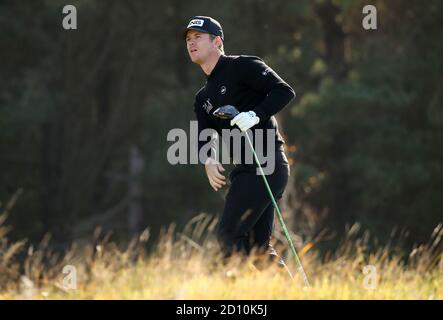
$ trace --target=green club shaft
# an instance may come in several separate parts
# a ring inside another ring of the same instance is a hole
[[[306,287],[310,287],[308,279],[300,259],[299,258],[288,231],[279,208],[274,197],[270,187],[264,173],[252,143],[246,131],[245,134],[254,156],[254,158],[258,166],[264,182],[268,192],[270,196],[274,207],[277,212],[278,217],[286,238],[294,257],[297,266],[299,271],[302,276],[304,283]]]

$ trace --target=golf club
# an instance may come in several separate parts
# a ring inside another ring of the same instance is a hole
[[[274,207],[277,212],[278,218],[280,222],[286,238],[293,254],[297,266],[299,271],[302,276],[304,283],[306,287],[310,287],[308,279],[297,253],[285,224],[283,218],[276,201],[273,195],[260,163],[257,155],[247,132],[245,133],[246,137],[251,148],[254,156],[255,161],[258,167],[268,192],[270,196]],[[213,115],[221,119],[229,120],[233,118],[240,113],[235,106],[230,105],[226,105],[219,108],[214,111]]]

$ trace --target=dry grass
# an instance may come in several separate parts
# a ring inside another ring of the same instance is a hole
[[[312,284],[312,288],[304,288],[290,257],[286,259],[295,276],[292,281],[285,272],[273,265],[258,271],[253,264],[253,257],[244,262],[237,258],[226,264],[221,264],[216,245],[210,236],[215,224],[215,219],[201,215],[191,221],[182,232],[175,232],[173,225],[162,234],[153,253],[146,254],[144,248],[150,233],[145,232],[123,249],[105,238],[98,243],[81,246],[75,245],[62,258],[48,250],[48,237],[38,246],[25,248],[24,242],[10,244],[6,238],[7,230],[0,225],[0,299],[443,299],[443,261],[441,250],[443,229],[441,225],[436,228],[429,243],[415,247],[409,255],[408,264],[404,263],[399,249],[390,245],[369,253],[368,247],[369,235],[355,239],[357,224],[350,229],[347,237],[336,251],[325,259],[320,259],[314,243],[308,243],[300,250],[305,268]],[[63,268],[67,265],[75,266],[77,275],[77,289],[67,289],[64,283]],[[365,287],[365,275],[363,271],[366,265],[376,266],[377,276],[372,289]],[[19,252],[26,253],[26,258],[19,261],[16,256]]]

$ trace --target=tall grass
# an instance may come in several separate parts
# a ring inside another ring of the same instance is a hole
[[[357,237],[359,225],[353,225],[335,252],[321,256],[314,243],[306,243],[298,248],[311,283],[312,288],[304,288],[300,277],[286,247],[279,247],[294,275],[294,279],[290,278],[285,270],[272,263],[257,268],[260,257],[254,255],[246,259],[237,256],[223,264],[217,245],[212,236],[217,220],[209,216],[200,215],[191,220],[183,230],[177,231],[173,225],[162,231],[153,251],[147,252],[145,248],[149,233],[147,229],[123,248],[109,240],[109,234],[104,234],[98,229],[91,243],[84,245],[74,243],[64,255],[53,253],[48,245],[50,237],[45,237],[40,244],[34,247],[23,242],[10,243],[7,239],[8,228],[4,227],[5,214],[0,219],[0,299],[443,299],[443,259],[441,251],[443,229],[442,224],[436,227],[428,243],[415,246],[410,252],[404,252],[392,243],[376,249],[369,249],[370,236],[366,233]],[[75,266],[77,279],[75,290],[66,286],[66,278],[74,273],[63,274],[66,265]],[[365,274],[369,270],[376,273]],[[25,256],[19,259],[20,254]]]

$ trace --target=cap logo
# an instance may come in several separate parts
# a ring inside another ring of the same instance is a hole
[[[188,28],[195,26],[197,26],[202,27],[204,23],[204,20],[200,19],[194,19],[190,21],[187,27]]]

